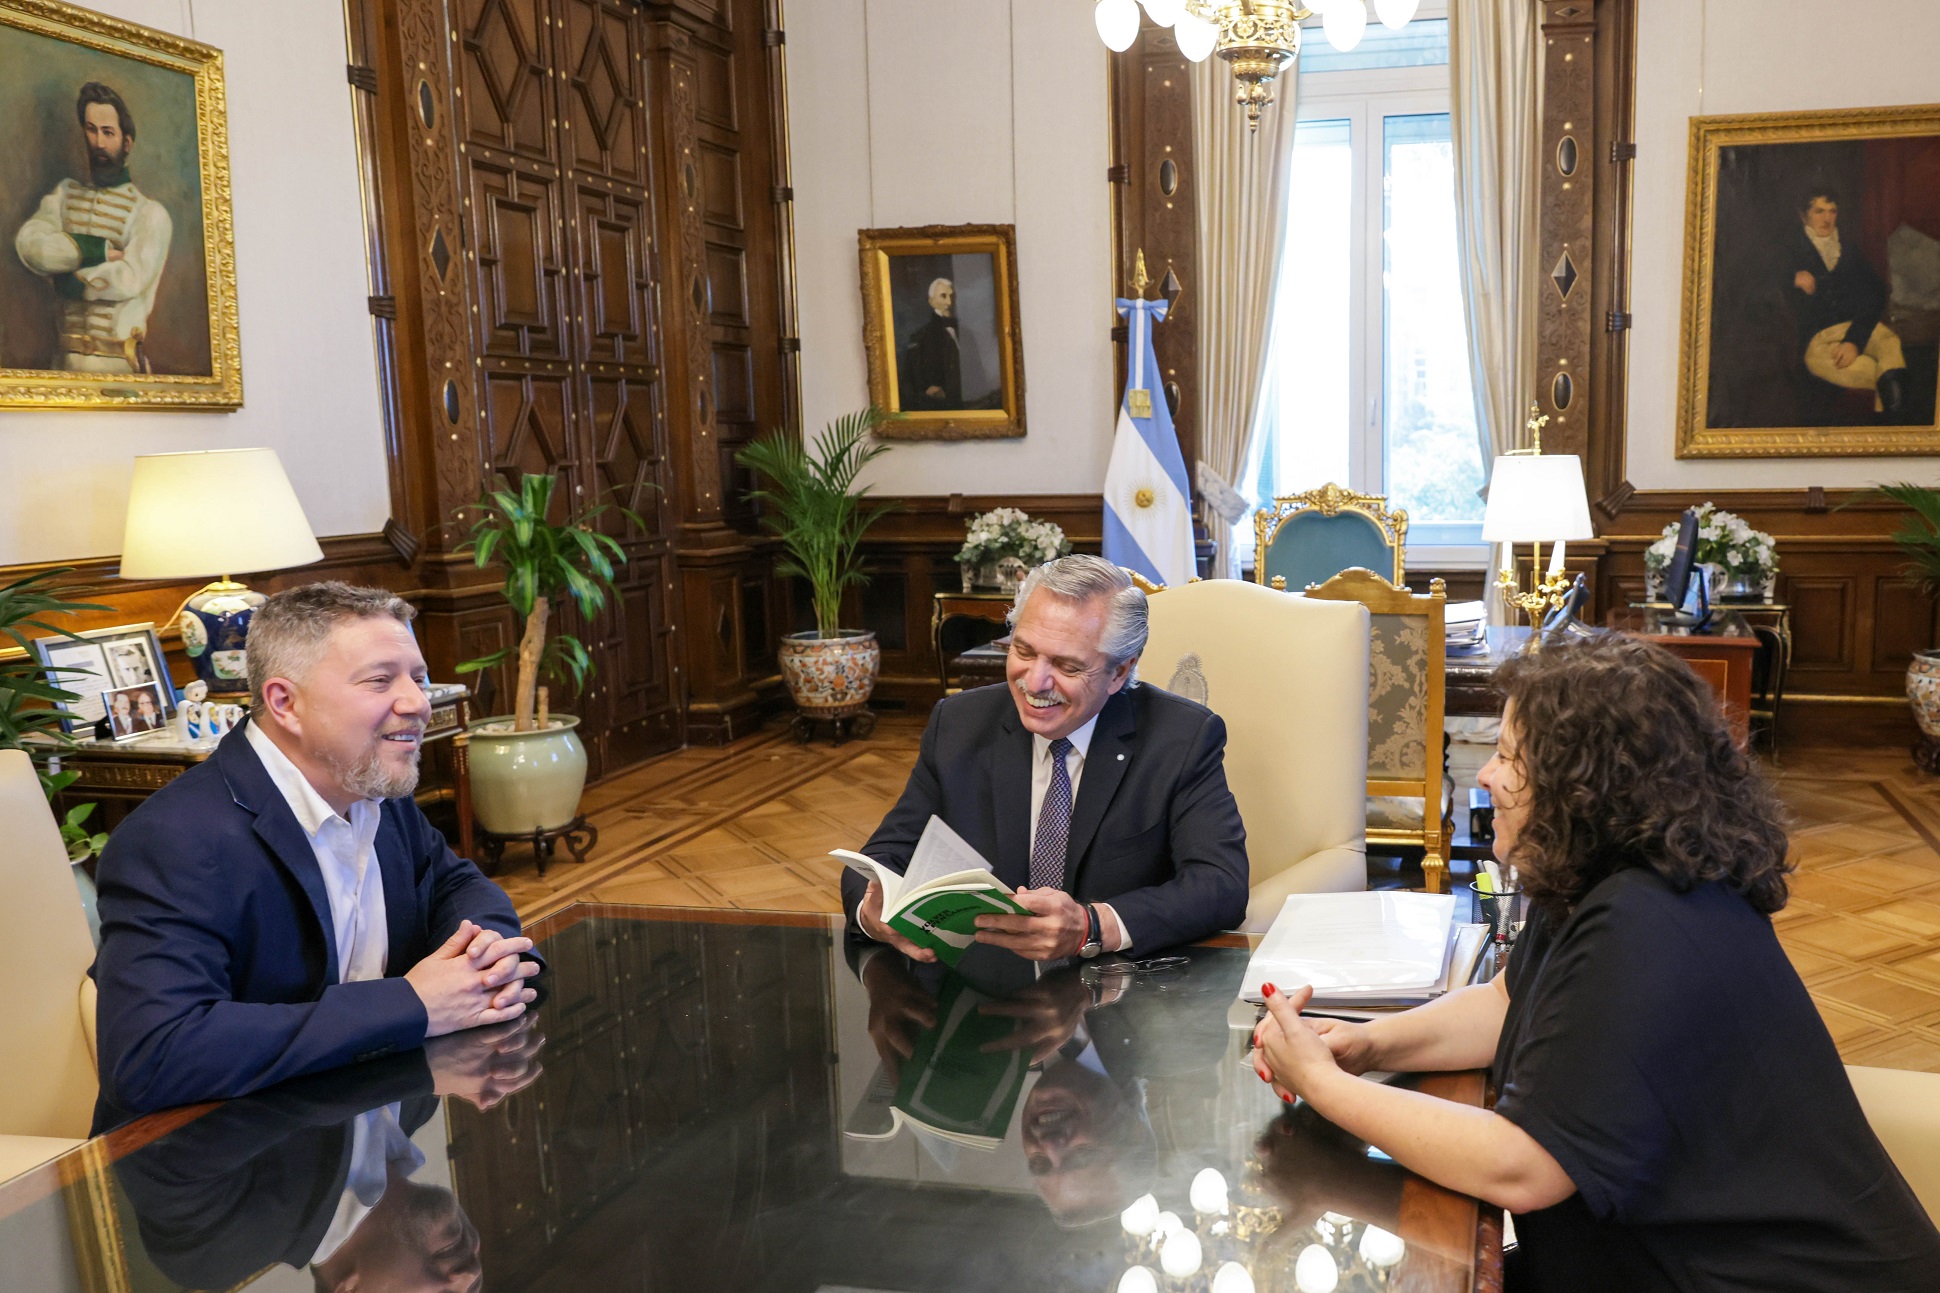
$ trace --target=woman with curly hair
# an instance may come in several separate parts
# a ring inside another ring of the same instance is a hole
[[[1865,1121],[1824,1023],[1777,940],[1769,917],[1787,901],[1787,841],[1780,802],[1755,765],[1736,747],[1710,690],[1678,658],[1639,639],[1604,634],[1510,661],[1496,675],[1507,701],[1498,751],[1479,777],[1495,799],[1495,855],[1517,873],[1533,909],[1504,974],[1414,1010],[1363,1025],[1300,1017],[1310,988],[1269,993],[1254,1062],[1265,1080],[1423,1176],[1510,1210],[1521,1242],[1504,1267],[1509,1290],[1907,1290],[1932,1288],[1940,1268],[1940,1237]],[[1500,1096],[1491,1112],[1362,1079],[1363,1072],[1469,1069],[1489,1065]]]

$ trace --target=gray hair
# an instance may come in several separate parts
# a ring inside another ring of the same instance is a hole
[[[1141,655],[1149,637],[1147,595],[1135,585],[1127,571],[1101,557],[1079,553],[1043,563],[1030,572],[1018,590],[1008,621],[1014,628],[1032,594],[1041,587],[1048,593],[1070,601],[1088,602],[1096,598],[1109,598],[1109,611],[1099,645],[1114,668]],[[1138,685],[1135,662],[1126,687]]]
[[[249,620],[246,648],[247,673],[254,711],[259,715],[266,712],[264,688],[269,679],[280,677],[299,681],[321,659],[331,634],[346,621],[388,616],[409,626],[417,610],[403,598],[385,589],[355,586],[339,581],[322,581],[274,594]]]
[[[954,284],[952,279],[946,276],[939,276],[930,283],[926,295],[933,296],[939,286],[950,286],[954,292]]]

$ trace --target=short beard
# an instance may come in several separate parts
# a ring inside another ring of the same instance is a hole
[[[110,154],[94,148],[88,149],[91,177],[97,181],[116,175],[125,168],[128,152],[124,147],[119,154]]]
[[[343,789],[360,798],[377,800],[398,799],[412,795],[418,783],[420,774],[416,751],[408,771],[392,773],[385,769],[381,747],[368,750],[354,762],[347,763],[331,760],[331,767]]]

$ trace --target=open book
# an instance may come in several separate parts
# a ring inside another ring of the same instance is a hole
[[[983,1015],[978,1008],[992,999],[952,975],[945,981],[936,1003],[937,1025],[915,1037],[911,1057],[901,1065],[900,1080],[892,1084],[886,1071],[880,1068],[844,1130],[855,1139],[888,1139],[906,1125],[946,1171],[955,1166],[954,1144],[989,1151],[1002,1145],[1028,1073],[1029,1049],[983,1048],[1011,1037],[1018,1022],[1007,1016]]]
[[[992,914],[1032,915],[1028,909],[1011,897],[1012,890],[994,875],[991,864],[936,815],[931,816],[904,872],[900,874],[860,853],[840,849],[831,851],[851,868],[883,887],[883,922],[918,946],[932,950],[943,963],[954,966],[975,940],[977,916]]]

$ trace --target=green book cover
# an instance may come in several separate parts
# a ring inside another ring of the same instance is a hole
[[[917,945],[932,950],[945,965],[955,966],[975,940],[977,917],[990,914],[1031,915],[1030,911],[1001,890],[992,888],[942,890],[925,895],[905,908],[890,915],[885,923]]]
[[[1028,1057],[1024,1049],[983,1050],[986,1045],[1009,1038],[1018,1024],[1013,1017],[981,1014],[979,1007],[991,1000],[955,976],[948,977],[937,998],[937,1025],[916,1038],[911,1058],[904,1065],[894,1104],[909,1117],[934,1130],[960,1137],[1001,1140],[1006,1133],[1028,1070]]]

